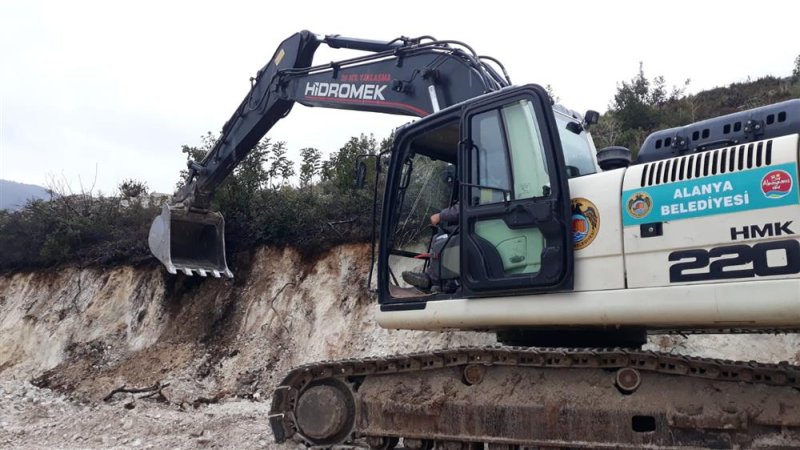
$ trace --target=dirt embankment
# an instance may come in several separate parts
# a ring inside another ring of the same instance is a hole
[[[167,275],[160,266],[22,273],[0,277],[0,446],[90,448],[129,447],[192,448],[198,445],[243,448],[272,446],[266,418],[271,391],[291,367],[318,360],[380,355],[452,346],[493,343],[493,336],[479,333],[438,333],[382,330],[373,321],[374,300],[364,288],[369,262],[369,248],[365,245],[340,246],[312,261],[304,261],[294,250],[257,249],[232,281]],[[717,337],[659,337],[650,347],[707,356],[751,360],[800,362],[798,339],[792,336],[725,336]],[[123,390],[150,388],[134,395]]]
[[[44,442],[24,431],[37,421],[53,423],[53,416],[26,408],[44,389],[55,392],[57,397],[40,399],[40,403],[54,402],[69,411],[73,402],[105,412],[96,419],[101,422],[133,419],[153,408],[165,409],[158,422],[181,419],[164,430],[177,432],[177,442],[159,434],[155,446],[194,446],[200,439],[210,445],[249,447],[272,441],[266,418],[271,391],[291,367],[318,360],[397,353],[432,348],[493,342],[491,337],[475,333],[422,333],[379,329],[372,319],[374,300],[364,288],[369,264],[369,248],[365,245],[341,246],[311,261],[304,261],[294,250],[258,249],[233,280],[168,276],[160,266],[105,269],[64,269],[57,272],[22,273],[0,277],[0,390],[0,430],[0,448],[6,442],[62,446],[59,425]],[[91,428],[73,433],[81,436],[72,441],[74,422],[62,423],[67,439],[63,445],[81,448],[132,444],[139,429],[153,431],[144,415],[126,430],[113,423],[109,430],[119,429],[119,441],[103,441],[86,437],[114,433]],[[226,417],[235,423],[253,421],[254,439],[231,441],[234,430],[219,430]],[[168,385],[151,397],[140,398],[150,392],[134,395],[140,399],[129,405],[133,394],[117,393],[108,403],[102,400],[116,388],[143,388]],[[181,421],[203,423],[215,432],[213,438],[194,429],[181,430]],[[23,402],[20,409],[5,410],[3,394],[6,402]],[[81,410],[71,413],[90,421],[92,413]],[[225,412],[246,417],[235,421]],[[75,400],[63,406],[58,398]],[[137,439],[148,443],[147,434]]]

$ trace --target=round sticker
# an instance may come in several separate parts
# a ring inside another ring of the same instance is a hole
[[[647,216],[650,212],[652,208],[652,198],[645,192],[637,192],[630,196],[627,202],[627,210],[630,216],[639,219]]]
[[[600,225],[600,218],[599,211],[595,205],[587,199],[578,197],[571,200],[573,237],[575,250],[580,250],[589,246],[598,234]]]
[[[761,189],[765,197],[772,199],[778,199],[784,197],[789,194],[793,186],[793,180],[790,174],[783,170],[774,170],[764,175],[761,181]]]

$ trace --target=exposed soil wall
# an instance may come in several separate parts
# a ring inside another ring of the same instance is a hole
[[[364,287],[369,264],[368,245],[339,246],[309,262],[291,249],[261,248],[244,259],[244,267],[233,280],[209,279],[170,276],[158,265],[104,269],[67,268],[54,272],[17,273],[0,277],[0,443],[33,447],[48,446],[85,448],[141,445],[191,447],[201,443],[245,448],[271,446],[266,416],[271,391],[291,367],[318,360],[371,356],[453,346],[495,343],[492,335],[466,332],[444,333],[382,330],[373,321],[374,300]],[[653,338],[649,348],[715,357],[773,362],[784,360],[800,364],[798,338],[792,335],[690,337],[662,336]],[[146,399],[122,393],[103,401],[114,389],[156,386],[168,385]],[[53,412],[53,407],[90,421],[72,438],[72,422]],[[109,420],[132,424],[128,428],[104,427]],[[251,437],[227,435],[241,430],[256,430]],[[37,426],[45,430],[38,434],[29,432]],[[159,426],[150,423],[156,414]],[[201,408],[209,410],[196,417]]]
[[[418,350],[435,347],[493,342],[493,337],[476,333],[426,333],[382,330],[372,320],[374,300],[364,287],[369,263],[369,247],[362,245],[341,246],[312,261],[305,261],[291,249],[278,250],[266,248],[256,251],[248,267],[233,280],[169,276],[160,266],[101,269],[65,269],[52,273],[39,272],[15,274],[0,278],[0,378],[35,379],[35,384],[96,401],[118,386],[148,386],[158,382],[171,384],[165,395],[178,402],[198,397],[268,395],[274,385],[290,367],[313,361]]]

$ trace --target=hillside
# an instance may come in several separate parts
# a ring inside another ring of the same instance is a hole
[[[42,199],[48,199],[49,195],[46,189],[40,186],[15,182],[7,180],[0,180],[0,210],[20,210],[29,200]]]
[[[796,77],[784,77],[766,76],[750,81],[733,83],[729,85],[700,91],[693,94],[685,94],[691,85],[689,80],[682,86],[667,87],[666,81],[661,77],[648,78],[642,68],[631,80],[623,81],[618,85],[616,94],[610,103],[608,111],[602,116],[598,124],[592,131],[598,149],[609,145],[621,145],[629,148],[636,154],[645,138],[652,132],[663,129],[686,125],[693,122],[800,97],[800,84]]]

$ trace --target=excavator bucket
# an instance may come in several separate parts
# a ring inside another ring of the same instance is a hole
[[[224,232],[224,220],[222,215],[216,212],[200,213],[188,211],[182,208],[174,208],[164,204],[161,214],[155,218],[151,226],[149,236],[149,246],[152,254],[164,264],[169,273],[175,274],[179,271],[191,276],[194,272],[202,276],[211,275],[218,278],[222,276],[233,277],[232,273],[227,266],[225,253]]]

